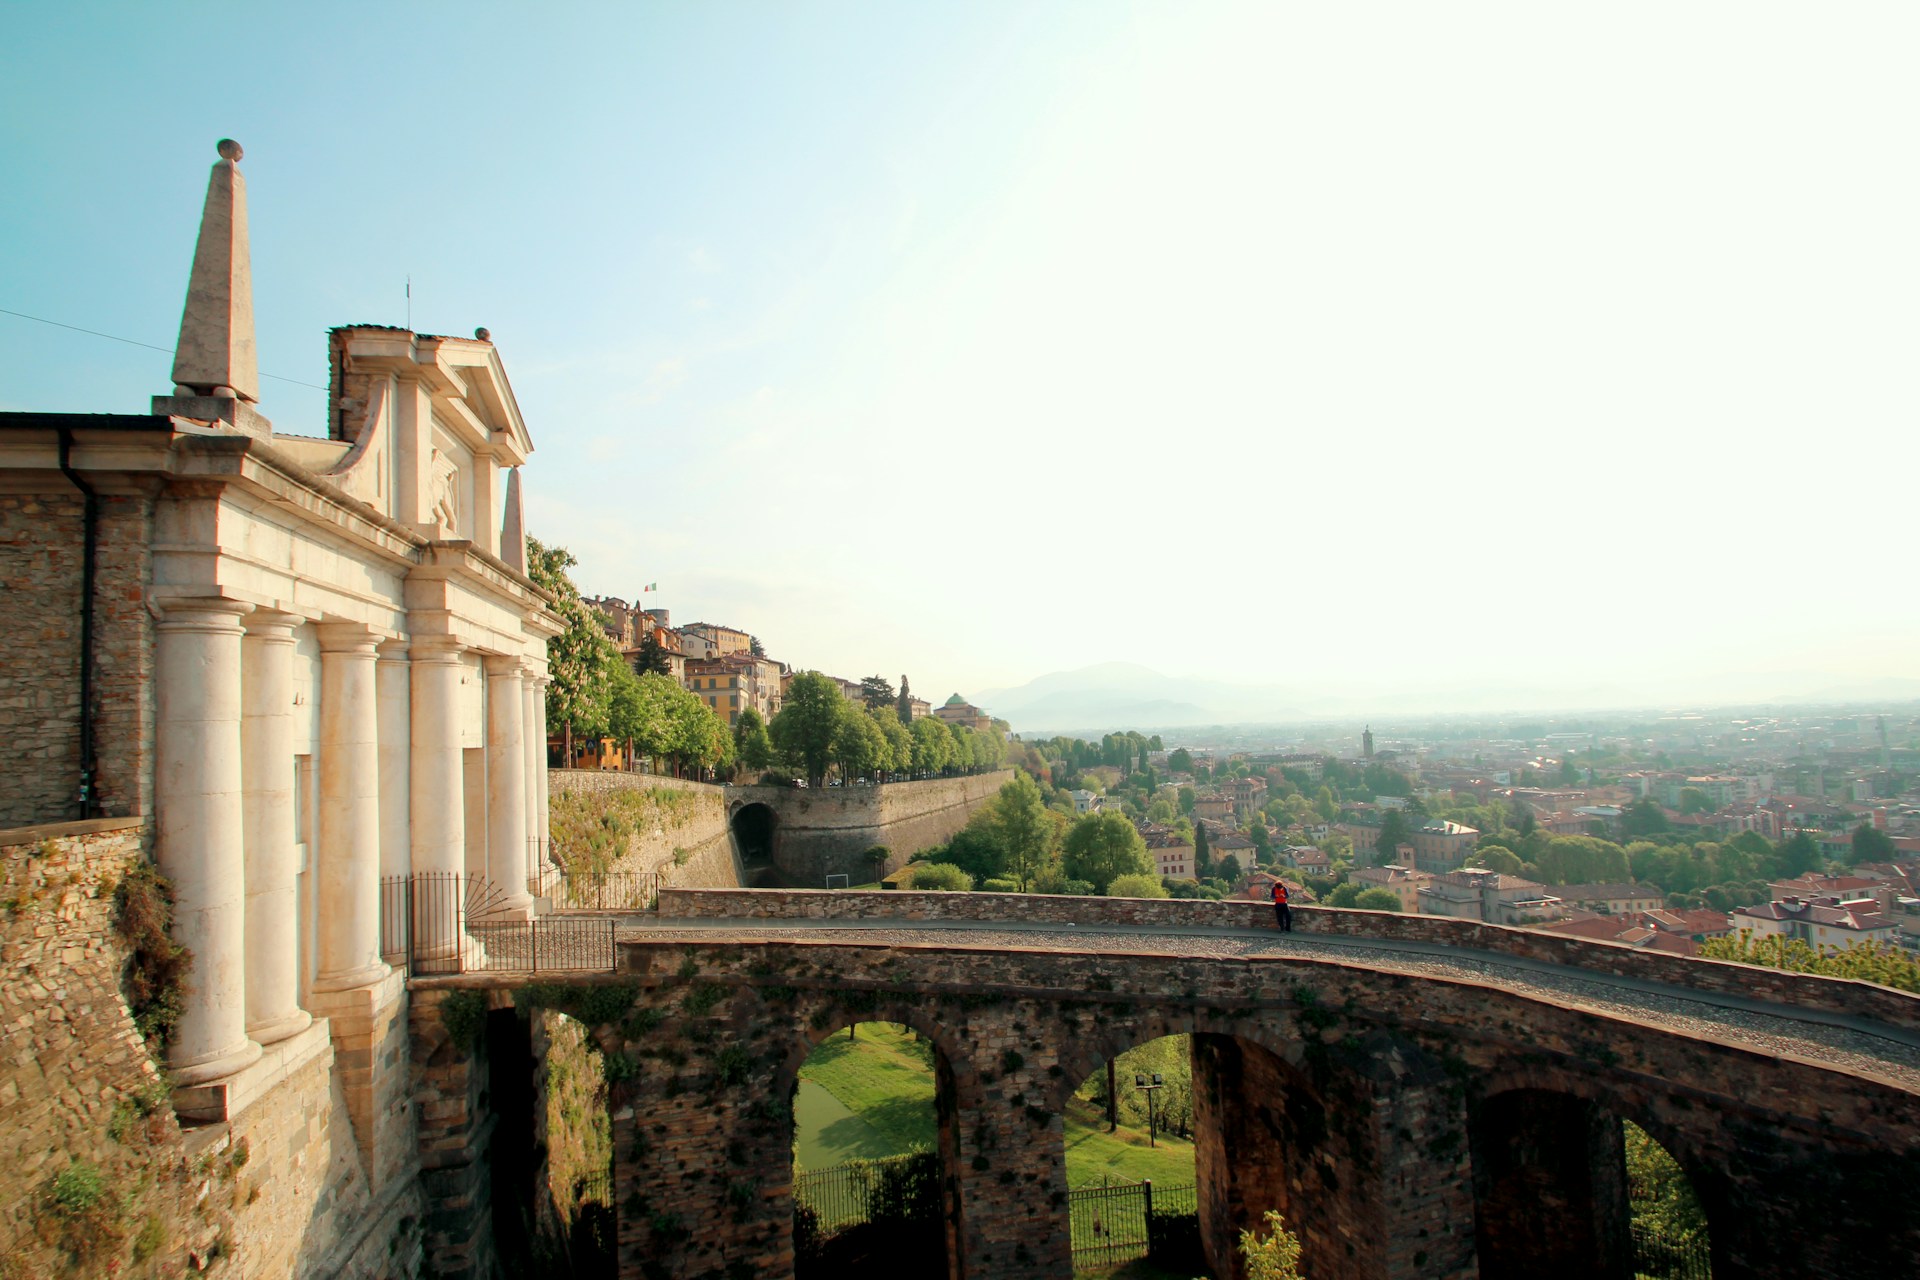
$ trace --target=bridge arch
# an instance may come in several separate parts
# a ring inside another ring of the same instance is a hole
[[[1664,1116],[1673,1099],[1620,1087],[1599,1068],[1570,1069],[1536,1063],[1498,1068],[1477,1080],[1467,1104],[1467,1132],[1473,1160],[1475,1233],[1483,1280],[1550,1274],[1566,1278],[1632,1276],[1631,1207],[1624,1150],[1623,1121],[1636,1125],[1678,1165],[1707,1222],[1708,1244],[1716,1274],[1733,1274],[1724,1255],[1736,1215],[1726,1197],[1724,1148]]]
[[[931,1016],[924,1003],[900,999],[883,999],[855,1012],[839,1004],[806,1021],[771,1078],[772,1095],[785,1101],[785,1140],[790,1153],[796,1147],[797,1127],[795,1112],[802,1067],[820,1046],[862,1023],[891,1023],[908,1027],[931,1046],[934,1083],[935,1152],[940,1188],[941,1241],[943,1252],[941,1272],[954,1280],[962,1277],[963,1201],[960,1192],[958,1119],[963,1110],[979,1105],[980,1083],[967,1055],[942,1022]],[[788,1250],[795,1248],[794,1230],[800,1198],[793,1196],[794,1212],[777,1225],[784,1235],[779,1242]],[[912,1265],[923,1260],[903,1257],[895,1262]],[[789,1160],[789,1175],[797,1179],[799,1169]]]

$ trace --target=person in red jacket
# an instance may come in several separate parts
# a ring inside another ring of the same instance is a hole
[[[1288,888],[1285,882],[1276,878],[1272,885],[1272,900],[1274,907],[1277,928],[1282,931],[1291,932],[1291,917]]]

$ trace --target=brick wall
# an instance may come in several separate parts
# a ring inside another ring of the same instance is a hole
[[[7,608],[8,655],[0,670],[0,827],[69,820],[81,814],[76,798],[80,777],[80,676],[82,608],[83,504],[77,492],[57,490],[46,494],[0,494],[0,594]],[[130,817],[149,812],[150,786],[144,766],[151,753],[153,715],[149,689],[152,625],[145,608],[145,590],[150,578],[152,499],[139,494],[102,497],[95,604],[97,788],[102,814]]]
[[[1870,1018],[1899,1027],[1920,1029],[1920,996],[1856,980],[1801,974],[1730,962],[1679,956],[1525,929],[1431,916],[1315,907],[1294,907],[1295,931],[1471,948],[1524,959],[1593,970],[1682,987]],[[1273,928],[1272,907],[1253,902],[899,891],[733,890],[663,890],[659,906],[660,915],[677,918],[855,919],[860,918],[1001,921],[1156,927]]]

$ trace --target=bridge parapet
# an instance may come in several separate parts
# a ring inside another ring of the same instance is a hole
[[[1909,1030],[1920,1030],[1920,996],[1859,980],[1788,972],[1750,965],[1645,951],[1621,944],[1435,916],[1307,906],[1293,909],[1296,932],[1469,949],[1673,986],[1868,1019]],[[909,891],[707,890],[664,888],[657,908],[664,919],[896,920],[1032,924],[1165,929],[1273,929],[1271,908],[1258,902]]]

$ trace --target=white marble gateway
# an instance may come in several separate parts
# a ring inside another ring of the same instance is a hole
[[[191,993],[170,1053],[176,1081],[192,1089],[230,1078],[321,1016],[366,1018],[393,987],[380,936],[380,880],[416,872],[484,873],[498,912],[526,915],[543,854],[546,643],[559,627],[527,575],[519,472],[533,448],[499,353],[483,329],[471,337],[431,336],[383,326],[344,326],[329,333],[329,412],[325,438],[281,435],[259,410],[241,148],[224,140],[209,182],[169,393],[143,415],[0,415],[0,488],[67,490],[60,461],[99,491],[151,497],[151,555],[144,581],[114,587],[139,592],[152,619],[150,788],[157,860],[177,887],[177,935],[194,953]],[[471,946],[465,937],[416,937],[417,945]]]

